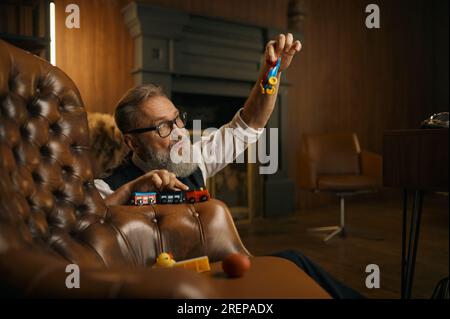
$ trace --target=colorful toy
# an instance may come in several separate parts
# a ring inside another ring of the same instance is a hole
[[[177,204],[187,202],[191,203],[200,202],[206,201],[210,199],[210,195],[207,189],[200,188],[200,190],[188,191],[189,192],[179,191],[153,192],[134,192],[130,200],[130,204],[138,206],[146,205],[161,204]]]
[[[131,199],[131,204],[134,205],[138,206],[155,204],[156,202],[156,192],[134,192]]]
[[[156,197],[158,205],[159,204],[176,204],[185,202],[185,192],[181,191],[174,191],[170,192],[163,192],[157,193]]]
[[[267,94],[271,95],[275,93],[275,86],[278,82],[277,74],[280,67],[281,62],[281,58],[278,58],[276,62],[275,63],[271,65],[264,78],[260,83],[262,94]]]
[[[250,261],[249,257],[246,256],[239,253],[235,253],[228,255],[222,262],[222,268],[225,273],[230,277],[234,278],[243,276],[245,272],[247,272],[250,267]]]
[[[208,257],[206,256],[201,256],[203,257],[194,258],[174,263],[174,267],[181,267],[186,269],[190,269],[194,270],[199,273],[209,271],[211,270]]]
[[[190,203],[201,202],[206,201],[210,199],[210,196],[208,190],[201,188],[198,190],[190,191],[186,192],[186,201]]]
[[[195,270],[197,272],[205,272],[211,270],[208,257],[207,256],[203,256],[196,258],[188,259],[183,261],[177,262],[174,260],[172,254],[163,252],[157,258],[156,263],[154,267],[163,267],[167,268],[176,267],[181,267],[187,269]]]
[[[161,253],[157,258],[156,262],[156,266],[159,267],[173,267],[176,262],[173,258],[172,254],[170,253]]]

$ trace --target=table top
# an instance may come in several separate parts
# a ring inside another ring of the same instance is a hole
[[[243,277],[237,278],[229,278],[222,270],[220,262],[212,263],[210,272],[203,273],[213,279],[212,283],[223,298],[246,299],[325,299],[331,298],[328,293],[324,290],[311,278],[301,269],[291,261],[279,257],[260,256],[251,258],[251,267]]]

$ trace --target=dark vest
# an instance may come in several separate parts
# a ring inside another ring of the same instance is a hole
[[[103,179],[109,186],[114,191],[123,185],[145,174],[145,172],[143,171],[134,164],[131,159],[131,155],[128,155],[122,164],[115,168],[110,176]],[[188,186],[190,190],[197,190],[201,188],[201,187],[205,188],[203,176],[199,167],[191,175],[183,178],[178,178],[181,182]]]

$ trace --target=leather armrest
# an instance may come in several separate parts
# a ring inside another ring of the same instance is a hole
[[[127,250],[126,255],[131,255],[132,261],[137,265],[152,265],[161,252],[171,252],[176,260],[182,260],[207,255],[212,262],[221,260],[230,253],[239,252],[247,255],[251,255],[244,246],[237,231],[230,213],[225,204],[218,200],[212,199],[205,202],[193,204],[158,205],[144,206],[110,206],[107,222],[120,234],[123,250]]]
[[[67,277],[75,272],[71,271],[66,272],[66,268],[70,263],[65,261],[61,258],[26,250],[7,251],[0,255],[0,293],[9,298],[19,297],[60,298],[179,298],[217,298],[217,291],[211,283],[210,279],[190,270],[179,268],[170,269],[164,268],[121,268],[97,269],[83,266],[79,266],[79,288],[67,288],[66,283]],[[68,282],[73,282],[70,277]]]
[[[66,272],[66,268],[70,263],[61,258],[29,250],[15,250],[0,254],[0,296],[11,298],[23,297],[42,298],[155,298],[195,299],[228,298],[236,299],[311,298],[331,298],[328,294],[302,270],[290,261],[276,257],[258,257],[252,258],[250,270],[242,278],[228,279],[222,272],[220,263],[211,264],[212,272],[198,274],[191,270],[179,268],[158,268],[128,267],[100,269],[83,266],[79,266],[79,288],[68,288],[66,282],[72,283],[73,270]]]
[[[363,150],[361,152],[361,173],[364,175],[372,177],[376,179],[380,186],[382,183],[382,157],[379,155],[375,153]]]
[[[304,152],[303,151],[300,155],[299,165],[300,165],[299,169],[300,173],[299,182],[300,187],[306,189],[313,190],[317,189],[317,176],[316,169],[313,162],[312,162]]]

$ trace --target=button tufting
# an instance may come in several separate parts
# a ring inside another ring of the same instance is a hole
[[[34,117],[39,115],[40,113],[40,107],[38,103],[36,98],[31,98],[26,105],[27,110],[31,117]]]
[[[59,124],[57,123],[53,123],[49,125],[49,127],[50,131],[54,134],[59,134],[61,132],[61,128]]]
[[[21,126],[20,129],[20,131],[22,138],[26,139],[30,136],[30,132],[29,131],[25,126]]]
[[[155,217],[153,220],[154,223],[158,223],[158,221]]]
[[[44,145],[40,147],[40,152],[42,156],[49,156],[50,154],[50,150],[48,146],[46,145]]]
[[[42,178],[39,173],[38,173],[34,171],[33,173],[32,171],[32,176],[33,180],[35,183],[39,183],[42,182]]]
[[[62,167],[62,169],[63,173],[69,175],[73,173],[74,172],[72,167],[70,166],[65,165],[65,166]]]
[[[12,149],[12,152],[15,160],[18,164],[22,163],[21,157],[19,153],[18,146],[14,146]]]
[[[64,111],[67,110],[67,106],[65,102],[66,101],[63,101],[59,96],[58,98],[58,108],[60,111]]]
[[[89,191],[91,187],[91,185],[89,181],[84,181],[83,183],[83,187],[85,191]]]
[[[64,200],[66,198],[66,194],[64,193],[60,190],[56,190],[52,192],[53,196],[57,199],[60,200]]]

